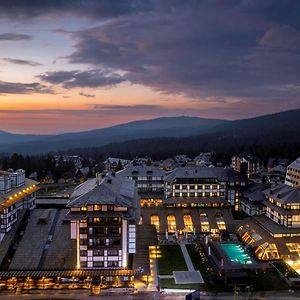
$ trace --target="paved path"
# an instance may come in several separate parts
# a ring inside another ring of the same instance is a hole
[[[174,279],[174,275],[158,275],[159,278],[164,279]]]
[[[191,260],[185,244],[184,243],[180,243],[180,245],[185,261],[188,268],[188,271],[190,271],[194,272],[195,270],[195,269]]]
[[[50,230],[48,234],[48,240],[47,240],[42,253],[37,269],[41,270],[43,267],[48,251],[50,245],[52,241],[53,236],[57,223],[58,220],[60,215],[61,210],[57,210],[54,217]]]

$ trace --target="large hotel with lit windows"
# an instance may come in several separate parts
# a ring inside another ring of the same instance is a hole
[[[245,202],[252,202],[247,206],[260,207],[251,213],[247,210],[243,209],[251,218],[245,219],[242,225],[238,228],[238,232],[244,242],[254,248],[258,258],[264,260],[269,260],[282,258],[296,261],[300,268],[300,191],[299,186],[290,181],[292,177],[294,182],[297,178],[296,175],[291,176],[291,172],[297,173],[297,160],[288,167],[290,168],[287,172],[285,184],[278,184],[261,191],[255,199],[248,198]]]
[[[232,170],[216,167],[202,167],[195,166],[191,167],[182,167],[176,169],[165,177],[164,181],[164,204],[169,207],[214,207],[231,206],[238,210],[239,204],[239,197],[240,189],[246,186],[246,181],[242,179],[240,175]]]
[[[25,209],[33,209],[35,206],[36,192],[38,188],[37,186],[37,182],[25,178],[25,171],[21,169],[15,171],[11,170],[5,171],[0,171],[0,213],[1,223],[0,240],[1,242],[5,234],[11,230],[13,225],[17,222],[18,218],[18,210]]]
[[[239,210],[239,196],[241,192],[247,185],[247,178],[243,178],[238,172],[228,169],[213,167],[188,166],[184,167],[180,167],[166,173],[163,179],[163,188],[159,197],[155,199],[141,197],[141,205],[142,209],[141,222],[144,224],[150,224],[155,225],[158,234],[174,234],[205,233],[217,233],[231,228],[233,221],[232,210]]]
[[[136,225],[140,215],[139,206],[139,199],[134,181],[110,173],[103,178],[97,178],[89,180],[75,189],[67,206],[70,210],[66,218],[70,220],[70,229],[71,239],[75,239],[77,243],[77,268],[83,269],[90,268],[126,269],[131,267],[133,256],[136,252]]]

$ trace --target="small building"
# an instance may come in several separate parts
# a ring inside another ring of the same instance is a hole
[[[178,166],[184,166],[189,162],[191,161],[191,157],[190,159],[187,155],[184,154],[180,154],[182,155],[176,155],[175,154],[174,159]]]
[[[209,167],[213,167],[213,165],[210,160],[211,160],[212,153],[210,152],[206,152],[208,153],[201,153],[193,159],[193,161],[196,166]]]
[[[62,163],[70,163],[70,162],[74,164],[75,169],[78,170],[82,165],[82,158],[80,156],[76,155],[58,155],[54,156],[54,157],[57,166],[61,164]]]
[[[265,190],[266,186],[259,184],[254,184],[254,185],[245,191],[243,193],[240,202],[240,207],[243,212],[250,216],[261,215],[264,213],[264,207],[263,203],[265,200],[265,195],[262,190]]]
[[[288,165],[286,174],[285,183],[286,184],[290,186],[296,187],[300,187],[300,157],[294,161],[289,165]]]
[[[105,166],[105,170],[110,171],[115,171],[118,165],[121,164],[122,167],[124,168],[131,163],[131,161],[126,159],[116,158],[112,157],[108,157],[104,162]]]
[[[0,214],[1,222],[0,241],[3,239],[4,235],[12,229],[13,224],[17,222],[17,211],[21,209],[33,209],[35,206],[36,196],[36,192],[38,189],[38,182],[25,178],[25,171],[21,169],[15,171],[11,170],[5,171],[0,171]]]
[[[160,168],[167,171],[173,170],[176,166],[176,163],[174,159],[172,158],[168,158],[166,159],[161,162],[160,163]]]
[[[232,157],[231,167],[236,171],[241,173],[249,178],[250,178],[254,177],[258,175],[261,169],[261,165],[259,160],[255,155],[248,153],[241,153]]]
[[[136,226],[140,215],[138,194],[134,181],[126,178],[109,173],[100,181],[97,179],[90,179],[75,189],[67,206],[70,210],[67,217],[71,222],[71,239],[77,240],[77,269],[95,269],[99,268],[112,269],[128,269],[132,268],[132,264],[133,256],[136,252]]]
[[[280,166],[287,167],[288,163],[288,159],[284,158],[269,158],[266,166],[268,172],[271,172],[275,167]]]

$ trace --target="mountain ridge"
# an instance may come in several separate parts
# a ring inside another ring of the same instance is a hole
[[[114,126],[80,132],[65,133],[56,135],[41,136],[35,135],[29,135],[29,139],[27,142],[25,137],[21,135],[22,142],[15,142],[14,138],[19,139],[20,135],[13,135],[9,143],[5,143],[4,138],[0,143],[0,152],[9,153],[13,152],[34,154],[35,153],[44,153],[53,151],[64,150],[81,146],[87,147],[100,146],[114,142],[146,137],[151,137],[164,136],[181,137],[202,132],[219,124],[223,124],[229,121],[225,120],[183,116],[177,117],[164,117],[147,120],[139,120],[122,124],[114,125]]]

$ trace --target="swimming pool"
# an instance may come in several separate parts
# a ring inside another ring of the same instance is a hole
[[[238,244],[232,243],[221,243],[220,245],[232,263],[233,262],[243,264],[252,264],[253,262],[250,257],[242,246]]]

